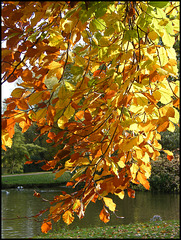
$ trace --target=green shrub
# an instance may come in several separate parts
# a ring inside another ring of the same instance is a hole
[[[171,151],[176,149],[179,148],[180,144],[180,128],[177,126],[176,125],[175,132],[168,132],[170,131],[161,132],[161,138],[160,142],[162,146],[163,149],[171,150]]]
[[[152,161],[152,172],[149,180],[150,184],[150,187],[152,191],[171,192],[179,192],[180,190],[180,179],[179,175],[180,173],[179,169],[180,167],[180,163],[178,159],[174,159],[171,161],[168,160],[163,158],[163,159],[156,161]]]

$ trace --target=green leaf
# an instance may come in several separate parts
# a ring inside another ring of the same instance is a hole
[[[149,4],[150,5],[157,8],[162,8],[166,6],[169,2],[170,1],[150,1],[148,2]]]
[[[105,21],[102,19],[96,19],[92,20],[90,24],[90,28],[94,28],[92,30],[93,32],[97,30],[100,30],[101,31],[105,29],[106,25]]]

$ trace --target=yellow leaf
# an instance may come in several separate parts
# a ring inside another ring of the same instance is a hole
[[[42,100],[41,96],[42,98],[43,91],[39,91],[41,92],[36,92],[32,94],[31,95],[29,99],[29,105],[33,105],[38,103]]]
[[[64,113],[64,115],[67,119],[71,119],[69,118],[73,117],[74,113],[75,113],[75,109],[69,104]]]
[[[124,191],[122,191],[118,193],[115,193],[115,195],[117,195],[120,199],[124,199]]]
[[[134,163],[133,163],[131,167],[130,168],[131,173],[133,180],[135,179],[137,172],[139,169],[138,165]]]
[[[175,131],[175,125],[171,122],[169,122],[169,127],[167,129],[168,131],[173,132]]]
[[[138,129],[138,124],[136,123],[134,123],[130,125],[129,130],[132,131],[137,131]]]
[[[150,160],[150,158],[147,152],[146,151],[144,156],[143,156],[141,160],[146,163],[148,163]]]
[[[11,148],[12,144],[12,139],[10,138],[8,133],[4,134],[2,134],[2,144],[10,148]]]
[[[135,94],[137,98],[136,97],[137,105],[143,106],[148,105],[148,101],[147,97],[143,96],[141,93],[137,93]]]
[[[153,96],[156,100],[160,100],[161,96],[161,93],[157,90],[153,92]]]
[[[76,211],[80,208],[81,204],[81,201],[78,199],[76,199],[72,208],[74,212],[78,212]]]
[[[161,62],[161,66],[165,66],[168,62],[167,54],[165,48],[164,47],[160,47],[159,49],[158,47],[159,57]]]
[[[125,163],[121,160],[117,162],[119,163],[116,164],[118,164],[120,168],[124,168],[125,167]]]
[[[116,205],[111,198],[103,197],[103,199],[105,203],[105,204],[111,211],[115,211]]]
[[[74,221],[74,217],[71,211],[69,210],[67,210],[62,216],[63,221],[68,225],[72,223]]]
[[[136,145],[137,145],[138,138],[136,137],[133,138],[129,141],[125,142],[122,147],[122,148],[124,151],[125,152],[129,151],[131,149]]]
[[[67,20],[67,18],[64,23],[62,25],[63,29],[65,33],[70,33],[72,30],[75,24],[75,22],[71,20]]]
[[[58,62],[53,61],[49,64],[48,69],[52,70],[58,68],[62,68],[62,64]]]
[[[61,116],[63,117],[59,118],[57,123],[59,128],[62,129],[64,129],[64,124],[69,121],[68,120],[65,116]]]

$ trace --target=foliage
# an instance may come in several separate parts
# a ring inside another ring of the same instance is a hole
[[[170,220],[172,221],[165,221],[151,222],[131,224],[126,225],[110,226],[101,227],[81,228],[77,228],[72,230],[67,227],[68,228],[62,228],[56,231],[52,232],[50,231],[46,236],[42,234],[39,236],[33,237],[36,238],[59,239],[66,239],[70,238],[77,239],[77,238],[82,239],[90,239],[88,238],[101,239],[103,238],[108,239],[112,238],[121,239],[143,239],[147,238],[154,239],[179,239],[180,235],[180,225],[179,221],[175,220]]]
[[[163,148],[166,149],[170,149],[168,150],[172,151],[179,148],[180,146],[180,128],[178,127],[176,127],[175,131],[172,133],[171,133],[168,131],[166,131],[161,133],[161,138],[160,142]]]
[[[2,50],[2,82],[14,82],[21,76],[22,81],[6,101],[7,109],[2,116],[2,148],[11,147],[15,123],[18,122],[24,133],[35,122],[39,128],[40,136],[47,134],[47,142],[56,147],[61,146],[54,156],[50,161],[46,160],[42,170],[50,170],[55,169],[57,179],[66,171],[74,173],[67,185],[74,187],[82,183],[82,188],[74,193],[60,195],[50,202],[49,215],[42,225],[42,231],[46,232],[51,229],[52,220],[56,223],[61,217],[67,225],[73,222],[75,214],[82,220],[89,202],[101,200],[103,208],[99,216],[105,222],[109,221],[111,212],[115,213],[116,205],[111,199],[106,197],[108,193],[117,194],[122,200],[126,191],[131,198],[135,198],[135,191],[130,188],[130,183],[141,184],[149,190],[148,179],[151,173],[150,159],[156,160],[162,147],[158,142],[161,138],[160,133],[166,131],[174,132],[175,128],[179,121],[179,85],[176,52],[173,47],[179,36],[179,2],[109,1],[48,2],[8,2],[4,1],[2,5],[2,37],[7,46]],[[173,152],[163,149],[170,161],[173,157]],[[66,71],[72,73],[66,75]]]
[[[151,176],[149,180],[150,186],[153,191],[170,192],[179,192],[180,190],[180,163],[179,159],[176,159],[176,158],[171,161],[167,161],[166,159],[163,159],[159,161],[152,162],[152,171]]]
[[[46,149],[37,145],[30,143],[32,144],[29,144],[25,143],[25,138],[22,133],[18,128],[18,126],[16,126],[15,129],[15,133],[13,137],[13,143],[11,148],[7,148],[9,149],[6,151],[2,150],[2,166],[7,172],[12,174],[15,173],[23,172],[24,163],[26,162],[27,158],[29,158],[35,154],[39,153],[37,152],[45,151]]]

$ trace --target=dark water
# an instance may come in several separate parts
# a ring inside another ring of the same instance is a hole
[[[116,196],[113,196],[113,200],[117,205],[117,215],[124,216],[124,219],[117,218],[111,212],[111,220],[106,225],[115,225],[149,221],[154,215],[160,215],[163,220],[179,219],[179,194],[152,193],[150,192],[136,192],[136,196],[135,199],[130,198],[126,195],[123,201]],[[7,189],[8,193],[4,190],[1,191],[1,218],[12,218],[35,215],[36,214],[50,205],[46,202],[44,202],[40,199],[33,197],[34,189],[24,189],[20,191],[13,189]],[[40,222],[38,222],[32,219],[2,220],[1,223],[1,237],[5,239],[8,238],[30,238],[37,235],[41,232],[41,222],[47,215],[43,215]],[[102,209],[102,205],[101,201],[97,201],[97,203],[90,203],[87,208],[84,219],[79,220],[76,216],[74,222],[67,227],[71,229],[78,227],[105,226],[105,225],[99,218],[99,214]],[[41,195],[45,198],[52,200],[54,196],[60,194],[60,190],[56,189],[45,189],[41,191]],[[54,227],[54,229],[65,226],[61,219]],[[61,190],[66,190],[62,188]]]

